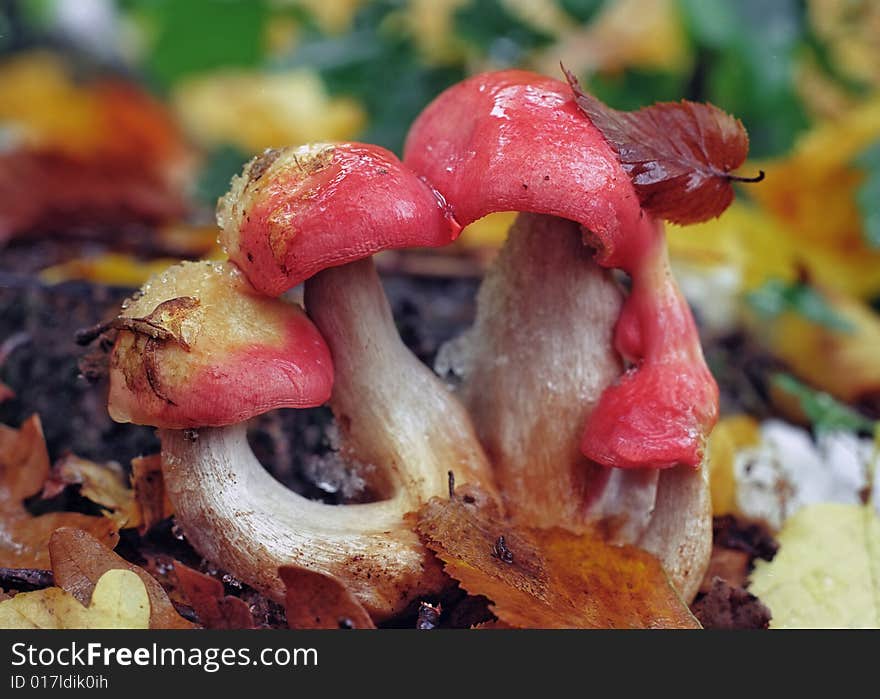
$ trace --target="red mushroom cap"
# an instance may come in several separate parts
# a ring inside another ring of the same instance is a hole
[[[238,264],[258,291],[276,296],[324,269],[368,257],[384,249],[441,246],[452,242],[461,230],[436,191],[408,169],[389,151],[378,146],[356,143],[321,144],[267,151],[250,162],[218,206],[218,220],[223,230],[221,239],[231,259]]]
[[[631,181],[611,146],[576,105],[571,88],[564,82],[525,71],[511,70],[476,75],[446,90],[431,103],[414,122],[405,144],[404,163],[432,184],[445,197],[457,221],[464,226],[494,211],[518,211],[553,215],[578,222],[588,230],[598,248],[599,262],[605,266],[627,269],[627,262],[646,242],[637,224],[643,213]]]
[[[127,302],[115,324],[120,330],[111,354],[109,408],[113,420],[173,429],[230,425],[280,407],[304,408],[322,404],[329,399],[333,381],[333,365],[330,352],[322,336],[299,306],[258,294],[233,264],[208,262],[184,262],[151,279],[134,298]]]

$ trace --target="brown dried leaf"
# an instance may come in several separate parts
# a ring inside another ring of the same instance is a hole
[[[493,601],[492,610],[501,622],[520,628],[700,628],[698,623],[672,588],[659,562],[648,553],[634,547],[609,545],[596,534],[576,535],[557,528],[541,530],[516,527],[465,498],[457,497],[450,500],[433,498],[419,510],[417,529],[424,542],[445,564],[446,572],[471,594],[481,594]]]
[[[116,522],[119,528],[132,528],[141,525],[142,517],[127,475],[119,464],[115,462],[100,464],[84,459],[72,454],[68,454],[60,459],[53,467],[51,476],[43,487],[43,497],[51,497],[68,485],[81,485],[80,493],[93,502],[109,510],[108,516]]]
[[[738,550],[725,548],[716,545],[713,549],[708,568],[699,588],[699,593],[705,594],[710,591],[716,579],[721,579],[736,587],[745,587],[751,567],[750,558],[747,553]]]
[[[763,180],[763,172],[756,178],[739,177],[730,173],[745,162],[749,145],[747,132],[740,121],[712,105],[683,100],[677,103],[659,103],[629,113],[614,110],[581,89],[577,78],[563,67],[578,106],[616,151],[623,167],[630,176],[643,207],[655,216],[680,224],[695,223],[719,216],[731,203],[734,196],[732,181],[753,182]]]
[[[176,560],[174,566],[178,584],[204,627],[211,629],[251,629],[255,627],[252,613],[248,605],[239,598],[226,595],[223,584],[217,579],[188,567]]]
[[[39,417],[34,415],[23,423],[19,431],[0,424],[0,567],[48,569],[50,562],[48,544],[53,532],[60,527],[76,527],[87,531],[110,547],[114,547],[118,539],[118,528],[112,519],[68,512],[53,512],[33,517],[24,507],[23,500],[40,492],[49,474],[49,458]]]
[[[161,521],[173,515],[173,508],[165,490],[161,467],[161,454],[154,454],[135,458],[131,461],[134,496],[140,509],[142,521],[139,530],[142,535]]]
[[[286,587],[286,607],[288,626],[295,629],[371,629],[376,628],[369,615],[361,604],[341,582],[334,577],[296,566],[283,566],[279,568],[280,576]]]
[[[71,594],[83,604],[87,604],[98,581],[105,572],[112,569],[128,570],[138,575],[145,584],[150,601],[150,629],[175,629],[194,628],[193,624],[179,615],[161,585],[141,568],[126,561],[84,530],[66,527],[54,531],[48,544],[56,584]]]

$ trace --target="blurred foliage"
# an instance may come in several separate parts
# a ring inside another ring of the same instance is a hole
[[[103,138],[88,138],[94,111],[79,78],[108,68],[145,84],[165,102],[200,155],[200,166],[187,191],[207,212],[246,158],[267,147],[313,141],[359,139],[401,151],[408,127],[420,110],[444,88],[477,71],[518,67],[558,76],[560,59],[600,98],[620,110],[682,98],[712,102],[741,118],[750,133],[750,162],[743,172],[767,171],[766,181],[741,190],[738,200],[721,218],[685,228],[670,227],[670,253],[685,290],[709,334],[734,328],[751,333],[754,343],[783,363],[792,375],[773,384],[804,404],[801,413],[814,421],[863,428],[857,419],[841,418],[822,396],[854,405],[880,388],[876,343],[880,333],[880,263],[880,2],[872,0],[401,0],[0,0],[0,57],[47,45],[69,58],[70,76],[40,68],[42,58],[18,64],[4,105],[0,88],[0,120],[17,122],[12,129],[0,124],[0,144],[38,135],[41,143],[77,142],[86,151]],[[505,237],[510,215],[497,215],[476,223],[449,251],[486,260]],[[137,273],[114,261],[100,274]],[[14,86],[34,82],[42,69],[43,86],[22,91]]]
[[[799,282],[787,283],[777,279],[771,279],[759,288],[747,294],[747,300],[756,311],[766,320],[774,319],[786,311],[794,311],[809,320],[833,330],[847,332],[853,329],[852,324],[839,314],[835,310],[818,290],[807,284]]]
[[[788,394],[797,400],[806,417],[817,431],[850,430],[860,432],[873,433],[877,424],[836,399],[827,393],[816,390],[801,382],[789,374],[779,373],[772,378],[774,387]]]
[[[797,76],[805,60],[824,77],[830,76],[848,94],[863,94],[866,82],[839,66],[838,34],[834,34],[834,16],[824,11],[822,27],[812,26],[806,4],[797,0],[740,0],[734,3],[724,0],[530,0],[324,0],[120,0],[115,4],[117,36],[93,37],[118,42],[117,57],[141,71],[159,90],[171,89],[180,81],[223,68],[278,70],[304,68],[318,72],[330,94],[350,96],[361,103],[369,116],[357,137],[399,150],[411,119],[440,90],[476,70],[509,66],[548,68],[545,58],[563,52],[567,41],[576,43],[585,60],[574,66],[597,96],[619,108],[629,109],[658,100],[685,98],[709,100],[742,118],[750,132],[754,157],[785,153],[809,124],[811,107],[799,92]],[[6,2],[0,5],[0,27],[11,28],[1,33],[0,47],[21,44],[20,35],[51,36],[73,13],[58,9],[66,1]],[[648,19],[663,22],[664,30],[638,29]],[[601,38],[589,34],[592,27],[601,28]]]
[[[856,165],[865,171],[865,180],[859,188],[857,194],[857,200],[863,221],[866,240],[872,248],[880,249],[880,141],[877,141],[864,151],[856,160]]]

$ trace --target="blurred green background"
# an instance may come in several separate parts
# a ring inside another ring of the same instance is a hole
[[[717,341],[739,333],[784,366],[783,378],[764,381],[791,419],[870,432],[880,409],[880,141],[880,3],[871,0],[51,0],[0,0],[0,159],[0,240],[11,250],[37,231],[66,235],[68,229],[104,226],[113,230],[113,244],[75,259],[54,259],[39,274],[49,282],[80,278],[133,286],[174,257],[224,254],[214,245],[213,204],[246,159],[264,148],[324,140],[365,140],[400,152],[410,122],[440,90],[476,71],[518,67],[560,77],[560,60],[597,96],[620,110],[680,98],[710,101],[742,119],[752,139],[748,172],[766,169],[767,180],[744,191],[721,219],[682,229],[670,228],[669,245],[677,276],[700,321],[710,362],[736,408],[761,413],[742,384],[741,348]],[[482,267],[503,240],[510,217],[502,214],[477,223],[457,244],[435,254],[448,256],[442,269]],[[136,259],[117,254],[135,239],[141,243]],[[131,223],[146,224],[148,231],[129,232]]]

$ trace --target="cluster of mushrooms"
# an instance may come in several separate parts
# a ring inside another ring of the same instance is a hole
[[[511,521],[583,532],[599,525],[610,541],[637,545],[657,555],[684,600],[693,598],[705,570],[711,546],[711,511],[702,448],[717,415],[718,390],[703,360],[694,321],[670,273],[662,226],[644,211],[614,149],[578,109],[566,83],[527,72],[503,71],[474,76],[442,93],[413,123],[402,161],[381,147],[358,143],[315,144],[267,151],[249,162],[218,206],[218,220],[229,262],[184,262],[151,279],[122,309],[111,359],[109,409],[113,419],[159,427],[165,483],[180,527],[200,554],[273,599],[285,599],[278,566],[294,564],[334,576],[347,586],[376,621],[388,619],[444,589],[450,582],[404,518],[432,497],[447,494],[449,474],[500,501]],[[371,256],[384,249],[446,246],[471,222],[499,210],[521,212],[479,292],[476,322],[459,343],[467,358],[462,384],[454,391],[409,351],[399,336]],[[247,419],[273,409],[317,406],[329,402],[342,438],[342,454],[381,497],[367,504],[331,505],[311,501],[277,483],[257,461],[246,440]],[[304,283],[304,308],[278,297]],[[628,290],[612,275],[612,268],[629,274]]]

